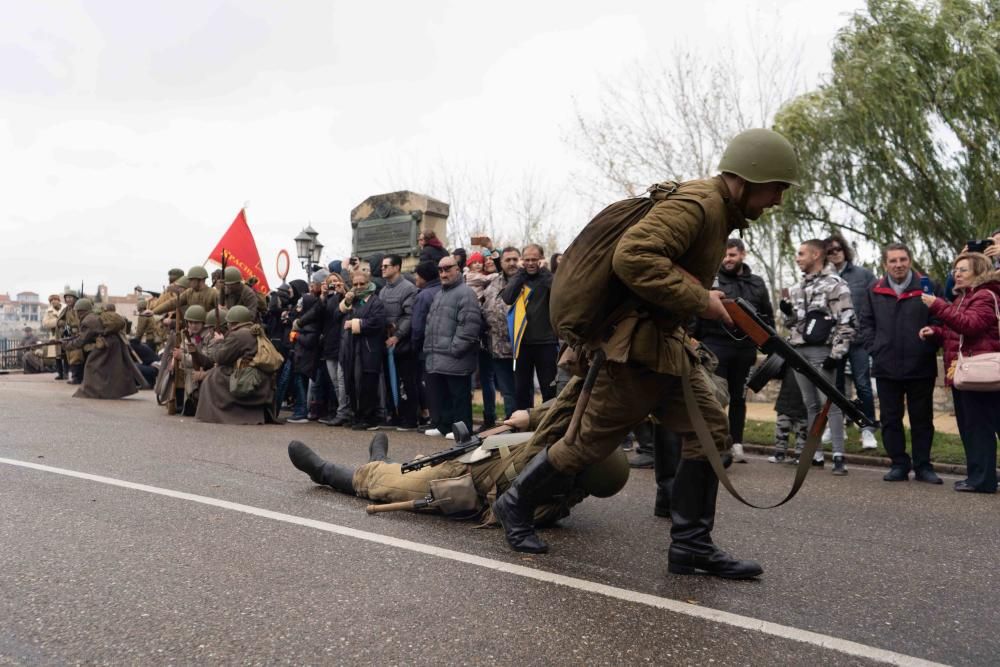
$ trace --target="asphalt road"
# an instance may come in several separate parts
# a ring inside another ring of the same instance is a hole
[[[1000,653],[997,558],[1000,549],[1000,497],[953,493],[949,486],[882,483],[881,472],[854,467],[845,479],[814,471],[796,500],[775,511],[752,510],[721,496],[715,539],[723,548],[762,561],[766,574],[757,582],[667,575],[665,565],[669,522],[652,516],[653,471],[635,470],[624,492],[609,500],[588,499],[557,529],[545,531],[552,553],[531,558],[508,551],[500,533],[436,517],[407,514],[365,515],[365,501],[315,486],[287,461],[287,442],[299,438],[339,463],[363,464],[370,435],[315,424],[229,428],[166,415],[147,392],[120,402],[71,399],[73,389],[46,376],[0,376],[0,505],[0,664],[126,663],[357,664],[846,664],[929,661],[969,665],[996,664]],[[734,470],[735,484],[758,502],[782,497],[791,482],[792,469],[756,458]],[[398,460],[444,447],[444,439],[392,433],[390,453]]]

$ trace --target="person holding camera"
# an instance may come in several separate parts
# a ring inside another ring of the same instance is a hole
[[[1000,431],[1000,391],[959,388],[954,385],[958,357],[968,359],[983,354],[1000,352],[1000,285],[990,258],[980,253],[961,253],[953,264],[956,300],[951,305],[932,294],[923,294],[921,298],[928,309],[931,317],[941,321],[940,325],[922,327],[917,334],[923,340],[943,343],[946,386],[951,386],[956,418],[967,461],[967,479],[955,482],[954,489],[960,492],[997,493],[997,435]]]
[[[826,244],[818,239],[811,239],[801,243],[796,256],[796,263],[803,274],[802,281],[790,290],[789,299],[782,299],[779,305],[786,325],[791,331],[790,342],[807,360],[833,383],[835,379],[835,372],[841,360],[847,353],[856,333],[855,315],[849,287],[827,260]],[[844,453],[844,420],[841,408],[833,404],[828,415],[832,438],[834,475],[847,475]],[[820,413],[826,398],[812,382],[803,375],[796,373],[796,379],[806,405],[810,426]],[[817,451],[812,464],[821,467],[824,463],[823,451]]]

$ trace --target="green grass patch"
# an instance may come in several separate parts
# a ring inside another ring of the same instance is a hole
[[[961,465],[966,463],[964,451],[960,436],[947,433],[935,432],[931,452],[932,462]],[[744,430],[744,442],[766,446],[774,446],[775,422],[752,420],[748,419]],[[876,430],[876,436],[879,446],[877,450],[862,450],[859,429],[851,425],[847,430],[845,436],[845,450],[852,455],[887,457],[882,441],[881,432]],[[483,408],[481,403],[473,402],[473,420],[482,420]],[[497,413],[502,419],[503,413],[502,401],[497,400]],[[908,445],[907,449],[909,452],[910,432],[909,428],[903,428]]]
[[[933,462],[962,465],[966,464],[964,451],[960,436],[946,433],[935,432],[931,450],[931,458]],[[744,442],[772,447],[774,443],[775,426],[774,422],[747,420],[744,433]],[[882,441],[881,432],[877,431],[876,436],[879,446],[877,450],[863,450],[861,446],[859,429],[851,425],[847,430],[845,436],[845,450],[851,454],[874,456],[887,456]],[[904,428],[905,435],[909,452],[910,432],[909,428]]]

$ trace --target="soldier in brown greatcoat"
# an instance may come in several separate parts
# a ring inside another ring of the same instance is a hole
[[[617,322],[609,338],[600,344],[608,358],[600,369],[576,437],[571,441],[563,437],[533,458],[492,509],[505,529],[507,541],[515,550],[540,554],[548,548],[533,530],[532,517],[537,500],[588,465],[607,456],[629,430],[654,412],[665,426],[683,437],[682,458],[674,483],[671,513],[672,523],[668,570],[678,574],[706,573],[727,578],[751,578],[763,573],[759,563],[734,559],[715,546],[711,539],[719,480],[700,451],[683,397],[683,378],[690,378],[695,400],[708,425],[716,449],[729,448],[728,419],[703,374],[690,372],[693,359],[682,325],[692,316],[729,321],[719,293],[710,289],[732,231],[745,228],[766,209],[780,203],[785,189],[798,181],[798,164],[792,147],[785,138],[771,130],[749,130],[735,137],[724,152],[717,177],[680,184],[675,195],[655,202],[647,214],[621,236],[613,253],[612,270],[640,304]],[[564,390],[556,402],[571,400]]]
[[[228,311],[226,318],[229,330],[224,339],[217,343],[211,351],[215,365],[202,380],[196,414],[198,421],[228,424],[253,424],[276,423],[273,406],[275,388],[273,374],[264,374],[262,383],[248,396],[236,398],[230,390],[230,380],[238,361],[253,359],[257,352],[257,335],[250,311],[242,306],[236,306]]]
[[[85,367],[82,384],[73,397],[108,399],[122,398],[137,392],[137,384],[142,378],[132,359],[128,344],[119,332],[124,329],[125,319],[113,312],[96,313],[90,299],[84,298],[75,303],[74,310],[81,316],[79,336],[63,345],[68,350],[80,350],[85,356]]]

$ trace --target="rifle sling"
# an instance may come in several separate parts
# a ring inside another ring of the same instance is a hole
[[[773,505],[756,505],[746,500],[737,492],[729,478],[697,402],[691,382],[689,369],[682,377],[682,385],[688,414],[703,452],[721,483],[734,498],[747,506],[758,509],[769,509],[778,507],[790,501],[798,492],[802,486],[810,469],[813,456],[819,446],[831,404],[829,399],[812,425],[797,466],[792,488],[783,500]]]

